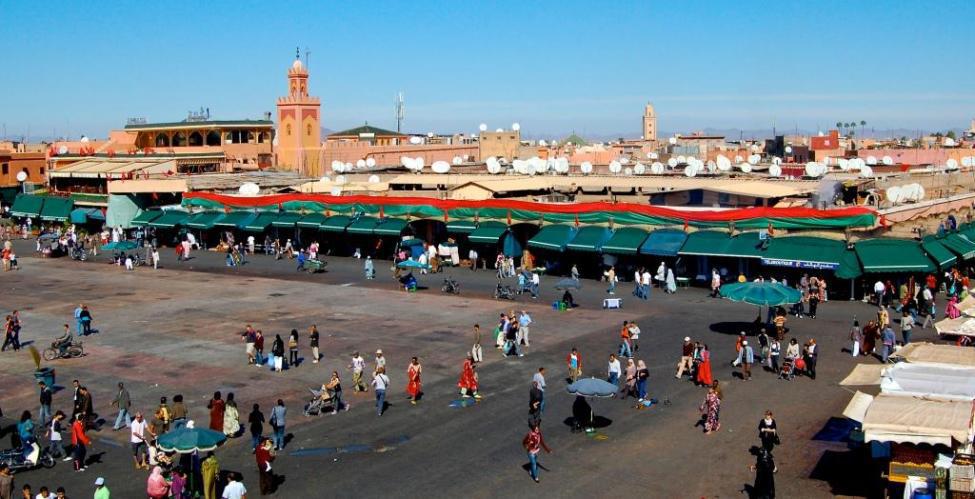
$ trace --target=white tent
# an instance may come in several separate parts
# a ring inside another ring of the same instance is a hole
[[[891,366],[872,364],[859,364],[840,384],[846,386],[858,386],[879,385],[883,394],[906,395],[949,400],[975,400],[975,368],[948,364],[911,363],[902,362]]]
[[[970,440],[972,431],[972,403],[968,401],[946,400],[935,400],[909,396],[889,394],[880,394],[874,398],[858,391],[843,412],[845,416],[862,424],[866,442],[922,443],[951,446],[953,441],[964,442]]]
[[[975,367],[975,348],[938,344],[913,342],[905,346],[891,356],[912,363],[919,363],[938,364]]]

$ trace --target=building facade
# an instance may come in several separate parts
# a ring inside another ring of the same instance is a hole
[[[322,174],[319,162],[319,152],[321,145],[321,119],[319,98],[310,96],[308,92],[308,80],[309,74],[300,59],[296,59],[288,71],[289,92],[287,96],[281,97],[277,100],[278,122],[277,165],[281,169],[293,170],[301,175],[318,176]]]
[[[643,140],[648,141],[657,141],[657,119],[654,108],[650,102],[645,107],[642,124],[643,135]]]

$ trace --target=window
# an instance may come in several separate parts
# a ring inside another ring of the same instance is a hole
[[[306,124],[306,135],[311,136],[312,132],[312,127],[309,123],[307,126]]]
[[[2,174],[5,175],[9,174],[9,164],[7,163],[3,163],[2,166]]]
[[[44,167],[40,167],[39,172],[40,175],[44,175],[45,173],[45,169]]]
[[[288,124],[286,128],[286,133],[289,137],[292,133],[292,128],[290,124]]]

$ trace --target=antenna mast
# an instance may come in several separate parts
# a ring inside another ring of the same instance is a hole
[[[399,92],[396,100],[394,105],[395,109],[395,117],[397,124],[397,133],[401,133],[401,126],[405,116],[405,106],[403,94],[402,92]]]

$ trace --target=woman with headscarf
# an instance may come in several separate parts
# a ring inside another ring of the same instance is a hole
[[[777,470],[771,453],[764,449],[759,449],[756,464],[751,466],[751,470],[756,472],[756,476],[751,496],[756,499],[774,499],[775,495],[774,474]]]
[[[654,277],[660,287],[665,287],[666,273],[667,269],[665,264],[666,263],[662,261],[659,266],[656,272]]]
[[[170,487],[162,473],[162,468],[159,466],[155,466],[150,475],[147,482],[147,494],[150,499],[169,499]]]
[[[645,399],[647,394],[646,387],[647,381],[649,377],[649,372],[644,361],[642,359],[637,362],[636,382],[637,388],[638,399],[641,403]]]
[[[283,368],[284,344],[283,340],[279,334],[276,334],[271,349],[272,354],[274,358],[273,369],[279,373]]]
[[[228,393],[226,398],[222,429],[224,434],[229,437],[232,437],[237,435],[240,429],[239,416],[237,405],[235,401],[233,393]]]
[[[411,404],[415,405],[417,403],[417,399],[422,390],[421,376],[422,368],[417,357],[412,357],[411,362],[408,368],[407,375],[408,383],[406,389],[411,401]]]
[[[713,385],[708,391],[704,400],[700,407],[700,411],[704,414],[704,434],[710,434],[720,429],[719,412],[721,401],[720,397],[716,388]]]
[[[637,377],[637,368],[635,363],[632,358],[627,359],[627,364],[624,373],[624,383],[622,392],[624,400],[628,396],[632,396],[637,397],[636,387]]]
[[[672,294],[676,292],[676,282],[674,274],[672,269],[668,267],[666,277],[666,288],[667,292]]]
[[[298,344],[299,338],[297,329],[292,329],[289,338],[288,346],[289,350],[289,361],[288,365],[297,367],[299,358],[298,348]]]
[[[210,410],[210,414],[209,428],[215,431],[222,432],[224,425],[225,402],[222,399],[221,391],[216,391],[206,407]]]
[[[460,389],[461,395],[465,398],[473,397],[478,398],[482,398],[478,393],[478,381],[476,373],[474,371],[474,361],[469,353],[462,367],[462,372],[457,385]]]
[[[697,367],[696,378],[697,383],[703,386],[711,386],[713,381],[711,369],[710,353],[706,344],[703,344],[699,352],[700,357],[701,359]]]

